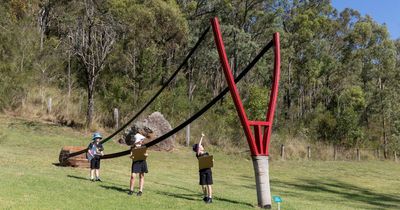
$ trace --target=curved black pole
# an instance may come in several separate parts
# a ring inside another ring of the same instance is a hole
[[[199,111],[183,123],[167,133],[148,143],[143,146],[149,147],[153,146],[158,143],[164,140],[178,132],[178,131],[182,129],[195,120],[203,114],[222,98],[223,98],[225,94],[229,92],[229,88],[227,86],[219,95],[214,98]],[[273,45],[273,40],[271,40],[260,52],[249,64],[238,76],[234,81],[236,83],[240,81],[254,66],[261,58]],[[114,158],[130,154],[131,150],[127,150],[121,152],[109,154],[102,156],[101,159],[107,159]]]
[[[204,31],[194,46],[185,58],[184,60],[174,73],[171,76],[168,80],[160,89],[145,105],[142,109],[138,112],[127,122],[112,134],[101,141],[100,144],[103,144],[107,142],[124,129],[140,115],[161,93],[170,83],[176,76],[185,65],[188,61],[191,56],[192,56],[206,36],[210,29],[209,25]],[[67,159],[84,153],[87,152],[88,148],[86,148],[86,149],[72,153],[71,153],[65,158]]]

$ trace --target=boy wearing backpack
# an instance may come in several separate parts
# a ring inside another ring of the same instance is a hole
[[[203,201],[206,203],[212,203],[212,187],[213,181],[212,176],[212,172],[211,168],[205,168],[199,170],[199,183],[202,187],[203,192],[204,194]],[[202,142],[204,136],[203,132],[200,140],[198,144],[194,144],[193,146],[193,150],[196,154],[196,158],[207,156],[209,156],[209,152],[205,152]]]
[[[147,162],[146,160],[132,160],[131,172],[130,185],[130,189],[128,193],[128,195],[133,195],[134,191],[134,185],[136,174],[139,174],[139,190],[136,195],[141,196],[143,192],[144,180],[144,174],[149,172],[148,171]],[[144,136],[138,133],[134,135],[135,142],[132,148],[133,149],[142,147],[143,142],[145,138]],[[131,154],[131,158],[134,159],[133,154]],[[147,152],[143,155],[148,156]]]

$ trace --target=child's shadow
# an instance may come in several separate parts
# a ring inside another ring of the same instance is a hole
[[[200,200],[200,198],[201,194],[197,193],[181,194],[174,193],[170,192],[160,191],[156,191],[156,193],[160,195],[164,195],[177,198],[182,199],[194,201]]]
[[[126,193],[130,190],[129,189],[120,187],[114,186],[101,185],[99,186],[107,190],[114,190],[120,192]]]
[[[73,175],[67,175],[67,177],[76,179],[89,181],[90,180],[84,177],[77,176]]]
[[[199,199],[201,195],[201,194],[196,191],[179,186],[168,184],[156,182],[153,183],[169,187],[172,188],[170,187],[177,189],[181,191],[186,191],[190,193],[188,193],[180,194],[176,193],[161,191],[157,191],[156,193],[160,195],[164,195],[168,196],[182,199],[195,201],[196,200],[201,200]]]
[[[202,196],[202,194],[190,189],[179,186],[177,186],[169,184],[159,183],[155,183],[162,185],[178,189],[186,191],[192,193],[175,193],[162,191],[158,191],[155,193],[162,195],[164,195],[181,199],[191,200],[193,201],[197,201],[201,200]],[[245,206],[254,207],[252,204],[240,201],[232,200],[225,198],[213,196],[214,201],[219,201],[226,202],[234,204],[245,205]]]

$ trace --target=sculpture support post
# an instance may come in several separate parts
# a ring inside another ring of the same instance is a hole
[[[272,204],[271,199],[270,183],[269,174],[269,157],[267,156],[252,156],[253,165],[255,174],[256,187],[257,193],[258,206],[262,208],[266,208],[270,209]]]

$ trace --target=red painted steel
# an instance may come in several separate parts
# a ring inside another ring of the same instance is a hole
[[[273,83],[270,98],[268,110],[266,118],[266,121],[270,123],[270,126],[268,126],[268,130],[264,133],[264,141],[266,144],[266,148],[268,148],[265,154],[269,155],[270,136],[271,136],[272,131],[272,127],[276,105],[277,100],[279,83],[280,77],[280,65],[281,67],[280,60],[280,40],[279,33],[277,32],[273,34],[274,48],[274,68]]]
[[[270,126],[270,122],[262,121],[248,121],[248,122],[250,126],[255,125]]]
[[[218,21],[216,17],[212,19],[211,18],[211,22],[213,30],[215,41],[225,76],[227,78],[228,86],[230,90],[231,94],[243,128],[252,154],[254,155],[258,155],[257,149],[253,135],[250,128],[246,114],[237,89],[234,80],[226,54]]]
[[[269,155],[269,149],[270,137],[272,130],[272,126],[276,104],[280,74],[280,56],[279,33],[275,33],[273,37],[275,49],[274,50],[275,57],[274,64],[274,74],[268,109],[266,116],[266,121],[249,121],[248,119],[238,92],[227,57],[220,30],[218,20],[216,17],[211,19],[215,42],[216,44],[224,74],[227,80],[228,86],[237,111],[249,145],[252,156]],[[253,126],[254,132],[254,136],[252,131],[250,126]]]

